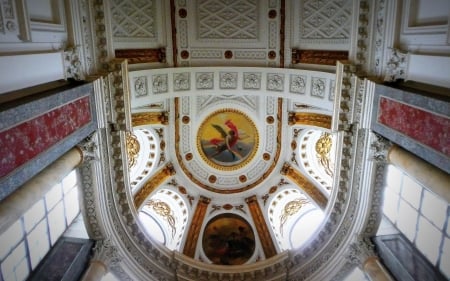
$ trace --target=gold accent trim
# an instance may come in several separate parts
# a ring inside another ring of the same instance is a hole
[[[266,259],[277,255],[276,249],[266,221],[259,205],[256,195],[251,196],[245,199],[245,200],[248,205],[251,214],[259,237],[261,242]]]
[[[175,171],[171,163],[168,163],[165,167],[160,170],[147,181],[144,185],[134,196],[134,202],[136,209],[139,209],[150,194],[160,186],[166,179],[175,174]]]
[[[132,127],[137,126],[155,124],[159,124],[168,125],[168,113],[166,112],[144,112],[140,113],[133,113],[132,116]]]
[[[201,195],[196,207],[190,226],[187,237],[185,245],[183,249],[183,254],[192,258],[194,258],[196,250],[200,232],[206,213],[206,211],[211,200],[208,198]]]
[[[319,127],[329,129],[331,129],[332,116],[318,113],[302,112],[289,112],[288,120],[288,124],[291,125],[305,125]]]
[[[277,145],[275,154],[273,156],[273,161],[271,161],[271,165],[264,174],[255,181],[242,188],[230,189],[224,190],[215,188],[204,184],[196,178],[193,175],[186,167],[183,161],[182,157],[183,157],[180,151],[180,135],[179,133],[180,129],[179,98],[174,99],[175,107],[175,149],[178,162],[180,167],[184,172],[194,183],[203,188],[210,191],[222,194],[230,194],[239,193],[250,189],[259,184],[267,178],[273,170],[277,164],[280,156],[281,151],[282,137],[282,123],[281,125],[283,111],[282,110],[283,102],[283,98],[278,98],[278,110],[276,118],[278,124],[277,129],[277,138],[276,143]]]
[[[328,202],[328,200],[326,196],[311,182],[306,177],[301,174],[301,172],[292,167],[289,163],[285,163],[281,170],[281,174],[284,175],[297,185],[301,189],[323,210],[325,209]]]

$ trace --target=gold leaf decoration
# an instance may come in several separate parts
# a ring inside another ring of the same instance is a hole
[[[135,166],[137,162],[138,155],[140,150],[140,144],[136,136],[130,132],[128,130],[126,133],[126,145],[128,160],[128,167],[131,168]]]

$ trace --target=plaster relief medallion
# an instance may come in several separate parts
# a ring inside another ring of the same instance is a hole
[[[223,214],[215,217],[207,223],[203,235],[202,247],[205,254],[212,263],[222,265],[238,265],[243,264],[251,258],[255,250],[255,237],[253,229],[247,221],[238,215],[230,214]]]
[[[236,170],[246,165],[252,159],[256,152],[258,147],[258,133],[255,125],[249,117],[240,111],[233,109],[223,109],[213,113],[206,118],[200,126],[197,137],[197,146],[202,159],[211,166],[219,170]]]

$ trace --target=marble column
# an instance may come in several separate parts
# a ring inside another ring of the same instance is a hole
[[[99,261],[94,261],[90,262],[88,267],[81,280],[84,281],[100,281],[107,272],[107,268],[105,264]]]
[[[391,164],[402,170],[411,177],[415,179],[424,186],[425,186],[430,190],[450,202],[450,175],[442,170],[420,158],[400,147],[396,145],[393,145],[388,152],[387,159],[389,164]]]
[[[21,187],[3,200],[0,205],[0,217],[2,218],[0,221],[0,233],[2,233],[12,224],[16,221],[32,206],[37,202],[56,184],[62,181],[64,177],[82,163],[83,157],[78,148],[73,148],[59,158],[42,171],[32,178]]]
[[[371,256],[366,259],[362,267],[364,272],[371,281],[394,281],[394,280],[386,269],[382,264],[377,256]]]

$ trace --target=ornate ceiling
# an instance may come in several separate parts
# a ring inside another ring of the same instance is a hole
[[[312,235],[321,222],[331,192],[334,160],[333,135],[331,131],[332,86],[335,75],[315,71],[225,67],[219,68],[187,68],[178,68],[134,71],[130,73],[132,123],[136,137],[128,136],[128,151],[134,200],[137,209],[151,217],[161,228],[166,246],[207,263],[222,263],[208,257],[205,247],[208,225],[217,220],[215,227],[219,227],[222,220],[242,221],[254,244],[251,254],[243,263],[266,259],[294,246],[291,240],[303,233]],[[301,227],[295,228],[300,220],[308,220],[308,216],[315,217],[303,231]],[[225,244],[230,234],[224,230],[214,235],[226,235],[221,241]],[[206,205],[201,211],[198,206],[200,200]],[[133,140],[137,140],[142,150],[138,148]],[[252,199],[259,204],[251,204]],[[199,225],[197,230],[191,225]],[[240,233],[235,229],[230,233]],[[298,179],[288,180],[289,176]]]
[[[99,105],[100,119],[112,124],[99,133],[97,141],[104,144],[98,156],[110,169],[95,166],[94,170],[103,175],[93,180],[88,168],[81,169],[87,193],[93,181],[103,183],[106,189],[93,192],[97,198],[87,210],[105,208],[108,212],[101,211],[102,221],[89,217],[92,237],[113,242],[122,259],[113,261],[112,271],[123,279],[188,280],[324,280],[352,268],[352,264],[337,257],[348,254],[348,247],[367,225],[367,189],[359,189],[363,179],[372,181],[373,165],[366,172],[354,166],[363,163],[364,145],[371,139],[361,120],[364,84],[351,79],[353,69],[343,65],[336,71],[336,59],[349,59],[352,23],[358,20],[352,13],[354,1],[243,1],[185,0],[161,1],[124,1],[106,1],[106,52],[129,61],[115,60],[106,66],[110,72],[96,87],[105,91],[104,105]],[[376,214],[370,221],[371,227],[378,222]]]

